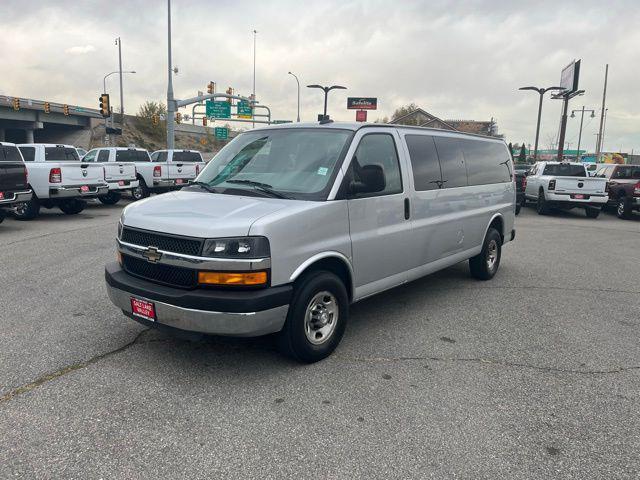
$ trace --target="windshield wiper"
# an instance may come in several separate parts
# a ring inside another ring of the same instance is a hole
[[[227,183],[231,183],[248,185],[254,187],[255,189],[272,196],[276,198],[289,199],[292,198],[284,194],[273,189],[271,185],[264,183],[250,180],[240,179],[236,180],[232,179],[230,180],[226,180]]]
[[[195,182],[191,182],[188,186],[198,186],[207,191],[211,193],[219,193],[216,189],[207,183],[206,182],[198,181],[193,181]]]

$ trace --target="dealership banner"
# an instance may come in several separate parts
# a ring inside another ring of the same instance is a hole
[[[347,97],[347,109],[364,110],[377,110],[377,98],[369,97]]]

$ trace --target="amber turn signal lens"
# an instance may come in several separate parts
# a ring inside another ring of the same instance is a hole
[[[267,272],[262,271],[242,273],[230,272],[198,272],[198,281],[200,284],[211,285],[232,285],[249,286],[262,285],[267,283]]]

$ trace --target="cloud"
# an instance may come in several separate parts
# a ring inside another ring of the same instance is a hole
[[[73,55],[82,55],[96,50],[94,46],[92,45],[87,45],[83,46],[77,46],[71,47],[65,50],[65,53]]]

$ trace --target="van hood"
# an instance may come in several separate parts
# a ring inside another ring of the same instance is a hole
[[[297,201],[268,198],[219,194],[195,191],[179,191],[163,194],[131,204],[125,208],[122,214],[122,221],[125,226],[180,235],[204,238],[212,238],[242,236],[248,235],[251,225],[260,218],[280,210]]]

